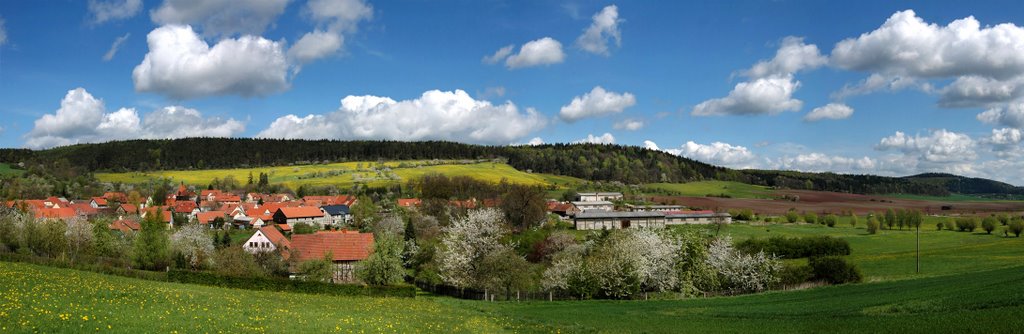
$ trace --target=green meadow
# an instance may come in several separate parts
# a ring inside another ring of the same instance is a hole
[[[697,182],[679,183],[653,183],[644,185],[644,189],[652,189],[666,191],[683,196],[688,196],[703,197],[709,195],[725,195],[734,198],[770,198],[771,190],[766,187],[753,185],[730,181],[695,181]]]

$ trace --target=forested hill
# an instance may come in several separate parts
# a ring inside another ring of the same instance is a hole
[[[917,182],[938,185],[943,187],[952,192],[967,194],[997,194],[1024,195],[1024,188],[1001,182],[982,178],[974,178],[942,173],[926,173],[907,177],[906,178]]]
[[[187,138],[171,140],[138,140],[76,145],[37,151],[21,149],[0,149],[0,162],[6,162],[65,166],[91,171],[140,171],[169,169],[178,170],[282,165],[318,162],[396,160],[502,158],[512,166],[521,170],[571,176],[598,181],[618,181],[628,184],[656,182],[681,182],[712,179],[733,181],[784,188],[834,191],[856,193],[900,193],[943,196],[951,193],[947,183],[881,176],[758,170],[735,170],[716,166],[658,151],[632,146],[585,144],[551,144],[535,146],[487,146],[435,141],[419,142],[377,141],[288,140],[241,138]],[[1015,187],[1007,185],[1006,191],[1021,191]]]

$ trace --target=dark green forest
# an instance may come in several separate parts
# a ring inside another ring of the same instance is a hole
[[[929,174],[903,178],[866,175],[760,170],[736,170],[711,165],[690,159],[634,146],[587,144],[550,144],[535,146],[488,146],[439,141],[410,142],[386,141],[287,140],[244,138],[186,138],[171,140],[137,140],[75,145],[36,151],[24,149],[0,149],[0,162],[23,163],[29,166],[72,168],[88,172],[107,171],[112,172],[227,168],[352,161],[444,159],[503,159],[516,169],[576,177],[594,181],[616,181],[628,184],[714,180],[734,181],[771,187],[869,194],[901,193],[922,195],[945,196],[953,192],[968,194],[1022,194],[1021,188],[991,180],[963,178],[951,175]]]

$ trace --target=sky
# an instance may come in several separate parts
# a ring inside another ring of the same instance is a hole
[[[1022,2],[899,1],[527,1],[197,0],[0,1],[0,147],[46,148],[81,143],[140,138],[239,137],[330,139],[444,140],[492,145],[587,142],[642,146],[726,167],[905,176],[925,172],[946,172],[1024,185],[1024,19]]]

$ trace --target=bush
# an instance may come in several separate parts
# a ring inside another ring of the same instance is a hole
[[[1017,237],[1021,237],[1020,236],[1024,230],[1024,222],[1021,221],[1023,220],[1017,219],[1012,219],[1008,224],[1008,231],[1013,234]]]
[[[320,282],[305,281],[266,277],[252,277],[220,275],[208,272],[195,272],[172,270],[167,273],[168,280],[174,282],[243,289],[266,291],[295,292],[300,293],[332,295],[337,296],[362,296],[415,297],[416,291],[414,286],[407,285],[391,286],[368,286],[353,284],[335,284]]]
[[[858,218],[856,214],[851,214],[850,219],[850,224],[851,228],[856,228],[856,227],[858,223]]]
[[[848,263],[842,258],[829,256],[830,257],[814,257],[809,260],[809,265],[812,269],[814,275],[814,279],[828,282],[832,284],[854,283],[862,281],[862,275],[859,270],[855,265]]]
[[[838,217],[837,216],[833,214],[828,214],[830,215],[825,216],[823,220],[823,223],[829,227],[835,227],[838,221]]]
[[[969,218],[965,217],[963,218],[958,218],[956,221],[956,225],[959,231],[964,232],[972,232],[978,227],[978,223],[976,218]]]
[[[852,252],[848,242],[842,239],[826,236],[816,236],[814,237],[793,238],[779,237],[772,237],[768,239],[761,239],[753,238],[745,240],[736,245],[736,249],[748,254],[755,254],[760,251],[787,259],[827,256],[837,256],[848,255]]]
[[[807,212],[809,213],[805,213],[803,218],[805,222],[809,224],[813,224],[817,223],[818,219],[818,217],[816,213],[812,212]]]
[[[813,270],[809,265],[797,264],[785,264],[779,275],[780,280],[779,283],[780,286],[792,286],[806,282],[814,278],[814,274]]]
[[[936,230],[939,231],[943,230],[944,226],[944,223],[942,222],[938,222],[936,225]]]
[[[991,233],[995,228],[998,223],[998,220],[994,217],[987,217],[982,220],[982,228],[987,234],[991,234]]]
[[[955,231],[957,230],[957,226],[956,221],[952,218],[948,218],[944,224],[947,230],[951,231]]]
[[[799,220],[799,216],[794,210],[790,210],[785,214],[785,218],[788,223],[795,223]]]
[[[867,230],[869,234],[876,234],[878,230],[880,227],[880,223],[877,218],[873,217],[868,218],[867,226]]]

